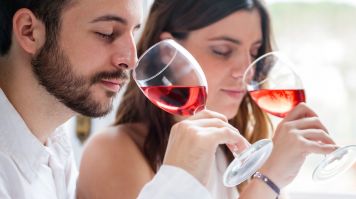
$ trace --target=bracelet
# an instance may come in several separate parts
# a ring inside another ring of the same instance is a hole
[[[268,185],[277,195],[277,199],[280,194],[280,190],[279,187],[266,176],[261,173],[257,171],[252,177],[252,178],[256,178],[261,180]]]

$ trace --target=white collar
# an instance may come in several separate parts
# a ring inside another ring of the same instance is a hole
[[[70,153],[70,149],[68,141],[62,128],[58,128],[48,140],[48,147],[45,146],[35,137],[27,126],[22,118],[16,110],[8,100],[4,92],[0,88],[0,150],[8,155],[15,163],[26,179],[30,182],[37,177],[37,172],[42,164],[47,161],[51,153],[45,148],[54,147],[57,152],[59,148],[61,154],[59,158],[61,159]]]

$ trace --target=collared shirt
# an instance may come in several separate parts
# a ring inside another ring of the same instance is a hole
[[[69,140],[67,135],[62,128],[58,128],[47,141],[46,146],[41,143],[31,132],[21,117],[10,103],[0,88],[0,199],[70,199],[75,197],[75,186],[77,175],[77,170],[74,163],[73,155]]]
[[[45,146],[32,134],[21,117],[8,100],[0,88],[0,199],[71,199],[75,197],[75,192],[77,173],[73,158],[73,153],[66,134],[61,127],[57,129],[48,140]],[[139,195],[138,199],[211,199],[211,195],[207,189],[203,186],[192,176],[184,170],[173,166],[163,165],[150,183],[145,186]]]

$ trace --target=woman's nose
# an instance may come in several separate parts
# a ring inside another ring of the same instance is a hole
[[[248,53],[248,55],[241,56],[235,63],[233,68],[232,73],[231,72],[233,78],[242,78],[246,70],[251,63],[251,57]]]

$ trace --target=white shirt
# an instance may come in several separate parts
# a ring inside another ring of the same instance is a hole
[[[71,199],[75,197],[75,189],[77,174],[77,170],[74,163],[72,150],[68,137],[61,127],[57,129],[48,140],[45,146],[32,134],[21,117],[8,100],[6,96],[0,88],[0,199]],[[203,186],[192,176],[182,169],[175,167],[166,165],[162,166],[152,181],[145,186],[139,195],[138,199],[211,199],[211,195],[207,189]]]
[[[239,194],[236,187],[225,187],[223,184],[223,175],[228,165],[228,163],[223,150],[220,146],[216,152],[213,166],[211,170],[210,176],[207,187],[211,194],[213,199],[237,199],[239,196]]]
[[[0,88],[0,199],[70,199],[75,197],[75,187],[77,175],[77,170],[74,163],[73,154],[67,135],[62,128],[58,128],[47,141],[45,146],[32,134],[19,114],[7,99]]]

